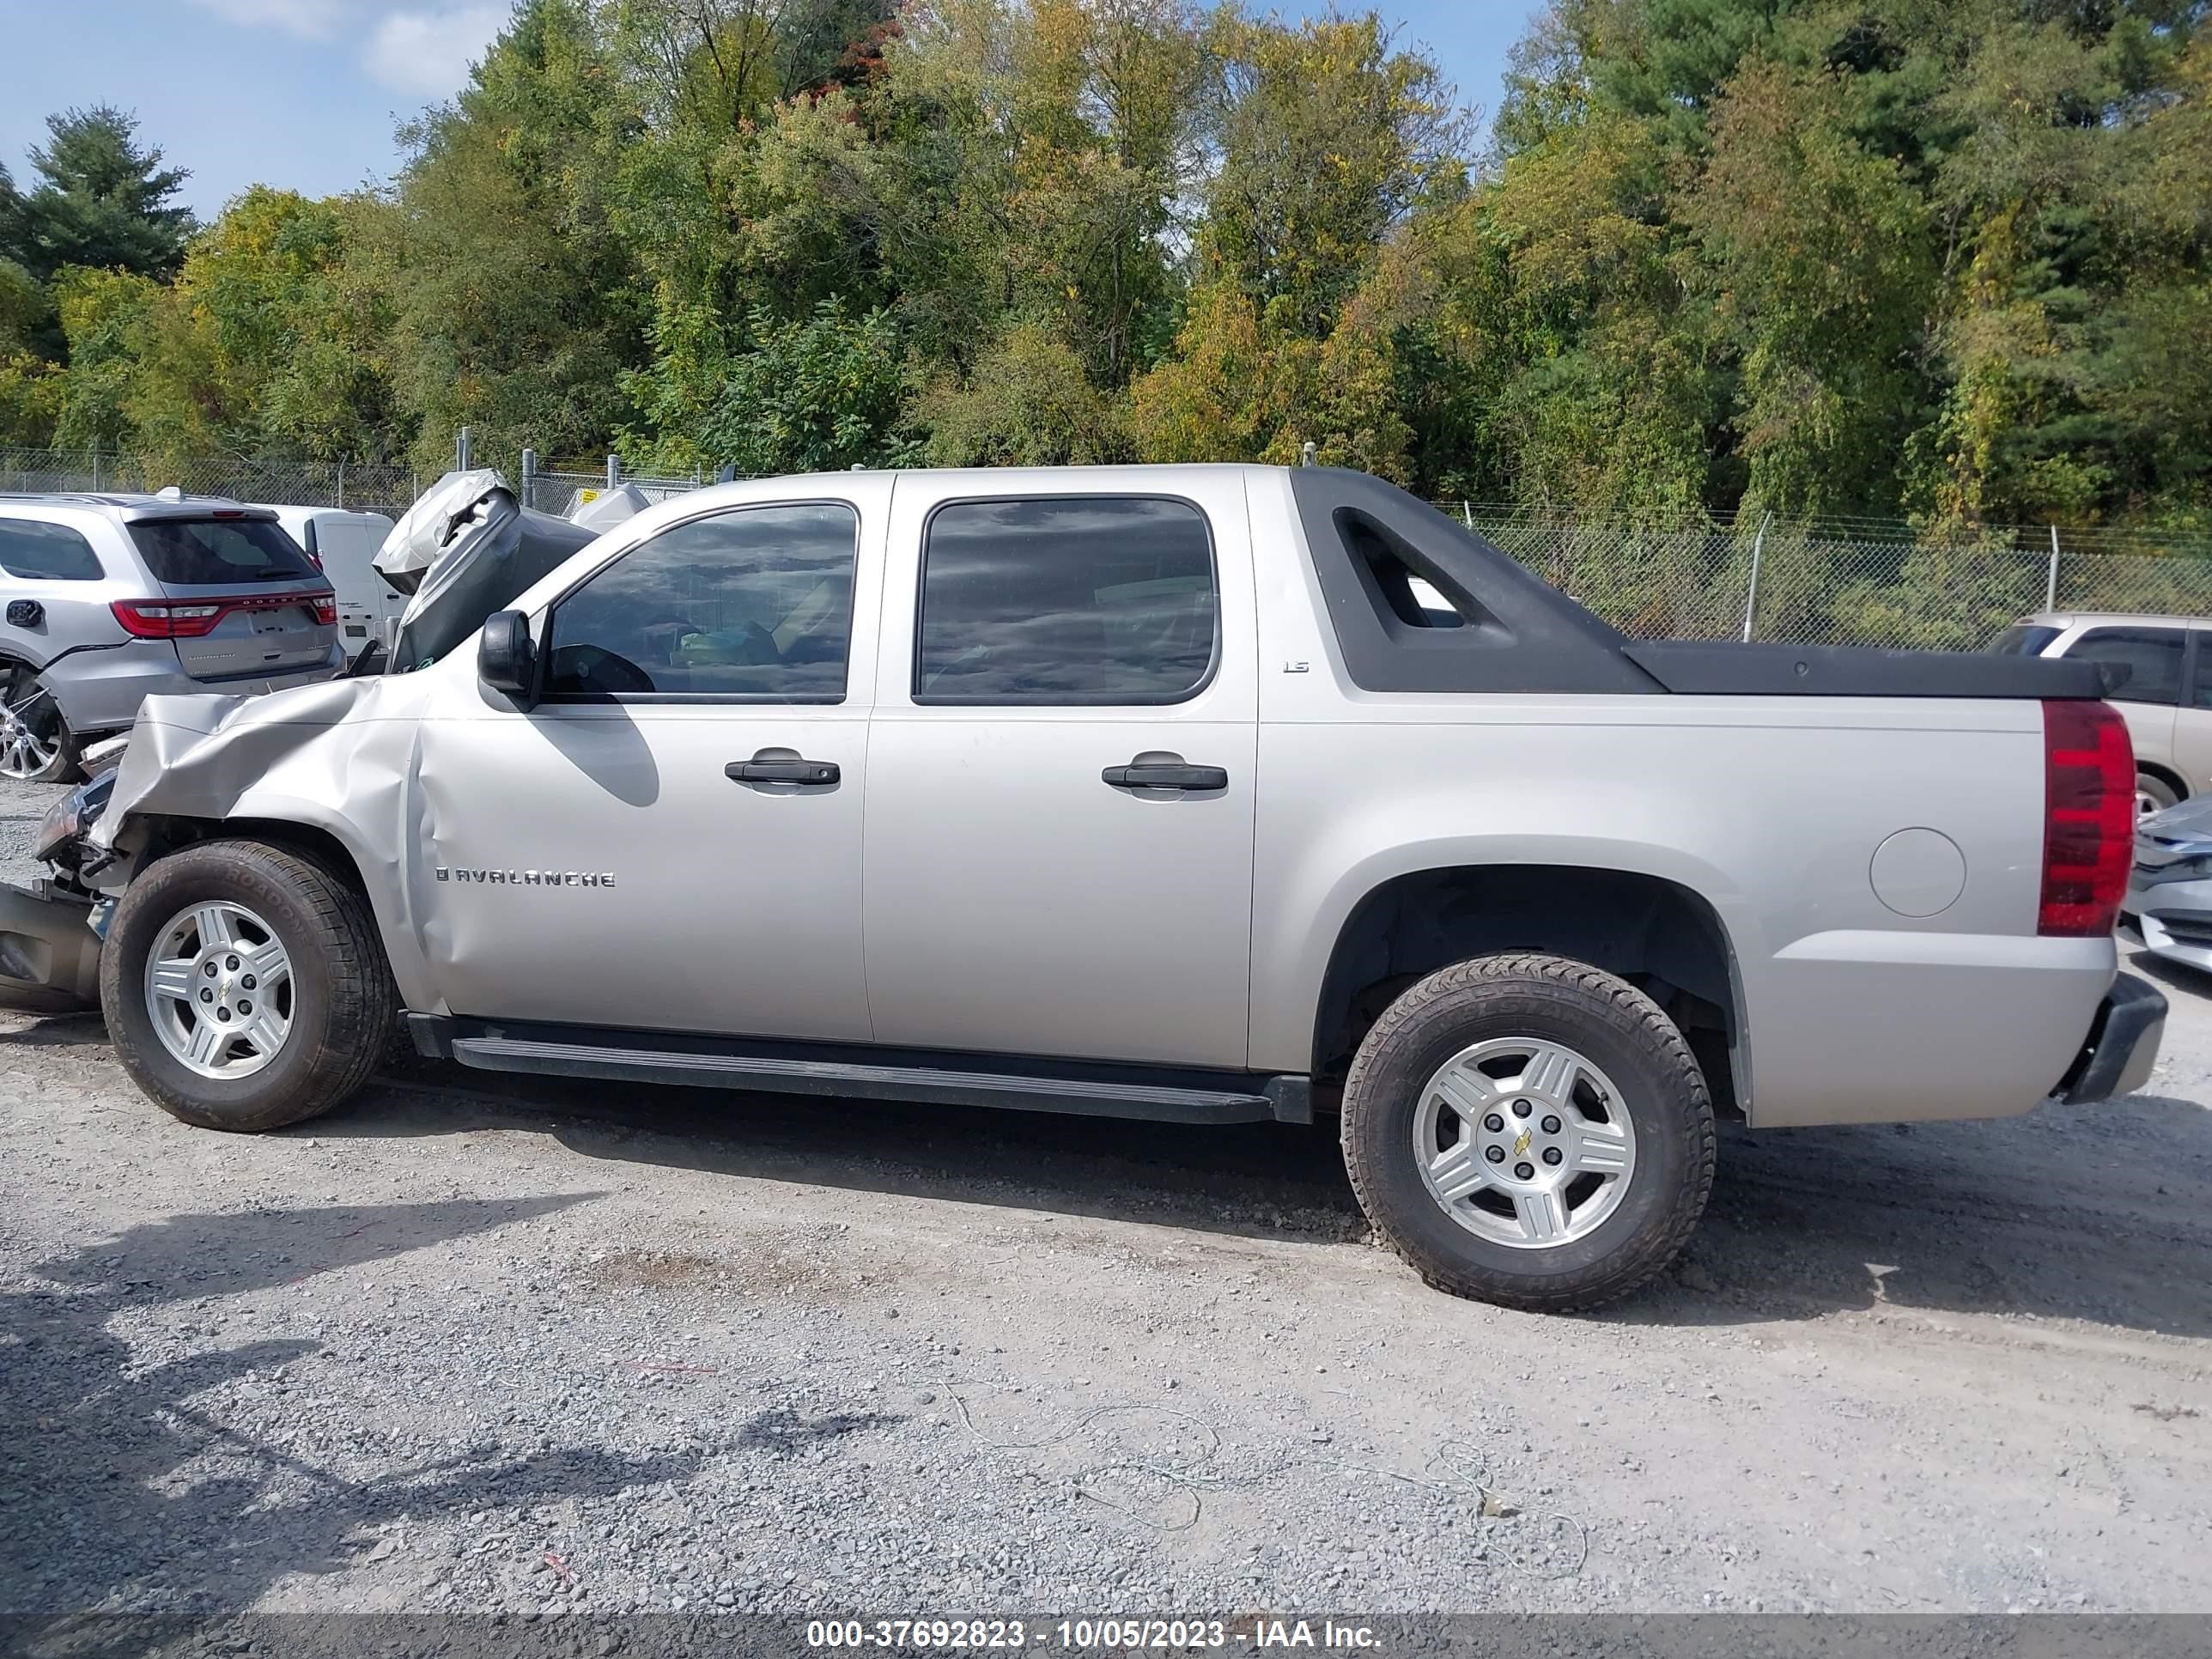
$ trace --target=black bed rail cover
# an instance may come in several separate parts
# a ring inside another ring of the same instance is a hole
[[[1540,692],[1657,694],[1664,688],[1620,653],[1626,636],[1453,519],[1397,487],[1365,473],[1335,468],[1305,467],[1291,470],[1291,491],[1346,672],[1358,688],[1382,692]],[[1409,607],[1404,581],[1408,574],[1425,582],[1449,604],[1458,619],[1437,626],[1437,613]]]
[[[2016,699],[2097,699],[2109,690],[2103,665],[2085,660],[1986,653],[1857,647],[1675,641],[1626,643],[1623,652],[1672,693],[1691,695]]]
[[[1395,486],[1368,474],[1335,468],[1291,469],[1291,490],[1347,675],[1362,690],[1378,692],[1644,694],[2089,700],[2105,696],[2116,682],[2095,662],[1977,653],[1717,641],[1635,642],[1460,522]],[[1449,611],[1441,611],[1412,583],[1425,584]]]

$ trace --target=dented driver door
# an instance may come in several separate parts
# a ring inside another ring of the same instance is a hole
[[[871,1036],[861,955],[861,807],[867,757],[874,613],[888,483],[855,475],[834,498],[719,504],[653,533],[556,602],[534,628],[544,672],[543,700],[522,713],[461,674],[452,675],[424,728],[418,776],[424,865],[411,878],[436,979],[453,1014],[606,1028],[851,1042]]]

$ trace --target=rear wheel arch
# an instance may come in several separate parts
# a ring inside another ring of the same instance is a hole
[[[1733,942],[1716,908],[1704,895],[1681,883],[1638,871],[1596,865],[1442,865],[1395,875],[1376,884],[1352,906],[1339,931],[1315,1005],[1311,1066],[1316,1080],[1342,1079],[1364,1036],[1400,994],[1423,977],[1454,963],[1508,952],[1537,952],[1579,961],[1618,976],[1650,995],[1681,1028],[1708,1077],[1715,1105],[1725,1115],[1742,1115],[1748,1096],[1745,1013]]]

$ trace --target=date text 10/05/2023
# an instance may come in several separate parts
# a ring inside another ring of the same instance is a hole
[[[1046,1621],[996,1619],[837,1619],[808,1620],[805,1636],[809,1648],[1006,1650],[1041,1645],[1071,1650],[1126,1651],[1137,1650],[1316,1649],[1371,1650],[1381,1644],[1371,1626],[1347,1621],[1249,1617],[1241,1620],[1108,1618]]]

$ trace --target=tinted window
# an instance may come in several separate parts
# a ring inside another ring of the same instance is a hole
[[[551,618],[549,695],[588,697],[629,694],[811,702],[842,702],[845,689],[858,520],[848,506],[826,504],[742,509],[680,525],[638,546],[562,602]]]
[[[155,580],[165,586],[216,586],[260,582],[317,582],[321,579],[298,545],[274,522],[254,520],[167,520],[137,522],[130,526],[131,536]]]
[[[2006,630],[1998,639],[1992,648],[1997,653],[2038,656],[2063,630],[2048,625],[2019,624]]]
[[[1100,497],[957,503],[939,509],[928,522],[924,553],[915,700],[925,703],[1045,704],[1145,704],[1179,702],[1204,683],[1214,657],[1218,611],[1209,531],[1202,514],[1187,503],[1164,500]]]
[[[2193,700],[2195,706],[2200,708],[2212,708],[2212,633],[2200,631],[2196,634],[2197,653]]]
[[[2185,635],[2177,629],[2097,629],[2083,635],[2064,653],[2069,657],[2121,665],[2130,671],[2124,683],[2109,694],[2113,700],[2165,703],[2179,701]]]
[[[97,580],[104,574],[94,551],[84,536],[68,527],[27,520],[0,518],[0,571],[18,579],[54,580]]]

